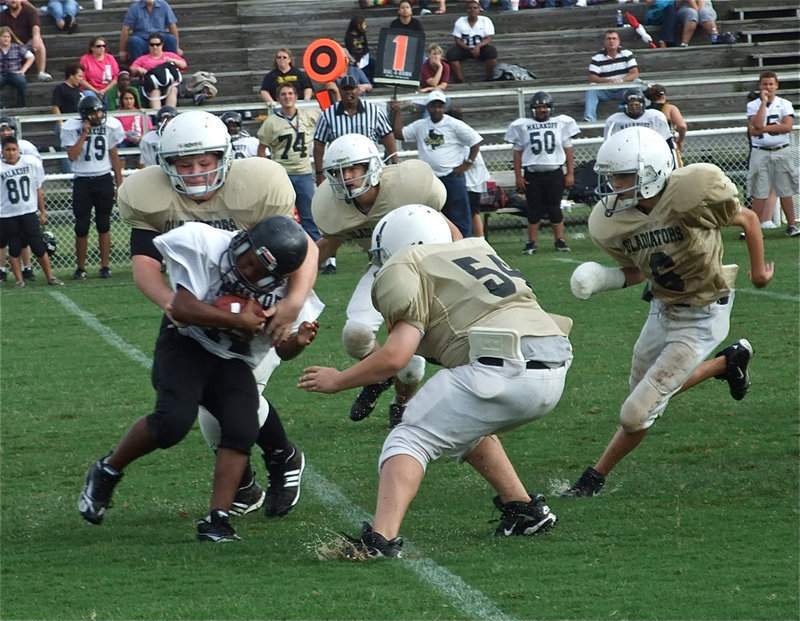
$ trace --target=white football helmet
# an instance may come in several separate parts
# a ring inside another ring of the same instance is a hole
[[[674,165],[672,155],[665,139],[653,130],[639,126],[633,126],[622,130],[610,136],[601,146],[598,152],[594,169],[598,176],[597,192],[604,207],[606,216],[629,209],[637,205],[640,199],[653,197],[663,189]],[[616,189],[612,185],[613,175],[635,173],[633,184],[628,188]],[[633,191],[633,197],[623,199],[618,196]]]
[[[371,187],[379,184],[383,163],[376,144],[368,138],[360,134],[346,134],[334,140],[327,148],[323,158],[323,171],[330,184],[336,198],[349,201],[363,194]],[[359,187],[348,188],[344,180],[343,170],[356,164],[365,164],[366,172],[363,176],[350,180],[351,184],[361,182]]]
[[[157,154],[157,162],[168,175],[172,186],[176,192],[192,196],[201,196],[218,189],[224,184],[233,156],[230,136],[224,123],[216,116],[207,112],[197,110],[183,113],[176,116],[162,129]],[[218,153],[220,157],[217,167],[202,174],[182,175],[177,172],[174,161],[180,157],[200,155],[206,153]],[[187,184],[186,179],[205,176],[205,184]]]
[[[369,255],[373,264],[380,267],[392,256],[406,246],[452,242],[452,235],[448,224],[444,216],[435,210],[427,206],[419,204],[409,204],[395,209],[383,217],[374,228],[372,238],[372,243]]]

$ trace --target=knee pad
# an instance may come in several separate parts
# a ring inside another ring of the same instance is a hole
[[[418,355],[413,355],[408,364],[398,372],[397,378],[401,383],[411,385],[420,383],[424,377],[425,367],[425,359]]]
[[[658,416],[657,410],[663,410],[662,403],[665,398],[645,377],[631,393],[623,404],[620,414],[620,424],[627,433],[634,433],[650,427]]]
[[[376,342],[374,334],[370,327],[362,323],[348,320],[345,325],[342,334],[342,340],[344,348],[348,355],[358,360],[363,359],[373,351]]]
[[[198,410],[198,422],[203,436],[211,449],[215,451],[218,449],[221,437],[221,429],[218,421],[205,407],[200,406]]]
[[[82,216],[76,216],[76,222],[75,220],[74,230],[76,237],[87,237],[89,233],[90,223],[90,215]]]

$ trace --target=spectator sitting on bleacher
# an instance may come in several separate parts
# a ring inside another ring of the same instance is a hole
[[[177,54],[163,50],[163,36],[159,34],[151,34],[149,40],[149,53],[136,59],[131,66],[131,74],[142,77],[141,87],[152,108],[157,110],[164,105],[177,106],[181,73],[186,70],[188,65],[187,61]]]
[[[142,97],[140,89],[132,84],[131,73],[126,69],[121,69],[117,75],[117,83],[112,87],[108,89],[106,96],[108,110],[116,110],[120,108],[122,95],[129,91],[134,92],[138,100],[142,102]]]
[[[420,32],[424,34],[424,28],[420,20],[412,16],[412,7],[411,0],[403,0],[398,4],[397,17],[390,23],[389,28],[397,30],[411,30]]]
[[[70,34],[76,30],[77,26],[77,17],[80,7],[76,0],[49,0],[46,9],[48,14],[52,17],[58,30],[65,31]]]
[[[17,92],[16,103],[17,108],[24,108],[26,104],[27,83],[25,78],[25,74],[35,60],[34,54],[16,38],[9,27],[0,27],[0,89],[7,84],[13,87]],[[0,107],[5,107],[1,100]]]
[[[610,83],[621,84],[625,82],[640,81],[637,63],[632,52],[620,46],[620,37],[616,30],[611,29],[606,31],[604,35],[604,50],[592,56],[589,68],[589,80],[593,83]],[[598,101],[622,101],[626,89],[617,88],[615,89],[596,89],[587,90],[585,100],[584,121],[596,121]]]
[[[139,0],[130,6],[123,21],[120,37],[119,58],[124,63],[131,63],[141,56],[147,54],[149,37],[153,34],[159,34],[162,38],[164,50],[182,56],[183,52],[180,47],[176,16],[166,0]]]
[[[121,123],[125,134],[125,138],[118,146],[123,148],[126,147],[135,147],[139,145],[144,134],[152,129],[152,123],[149,116],[138,114],[129,116],[114,116]],[[132,111],[136,110],[141,111],[141,103],[134,92],[129,90],[121,98],[122,106],[118,109],[121,111]],[[146,126],[143,125],[143,115],[146,120]]]
[[[110,102],[105,99],[107,92],[117,84],[119,69],[118,63],[112,54],[108,52],[106,38],[99,36],[95,36],[90,41],[87,53],[80,58],[80,63],[84,70],[83,85],[84,94],[94,94],[105,102],[110,109]]]
[[[658,45],[659,48],[674,47],[676,44],[677,26],[677,13],[676,0],[646,0],[647,8],[644,21],[644,25],[660,25]]]
[[[510,0],[499,0],[500,7],[502,11],[511,11],[512,9]],[[480,5],[482,10],[486,12],[489,8],[492,0],[480,0]],[[556,6],[553,2],[551,6]]]
[[[8,26],[20,42],[26,45],[35,56],[38,70],[38,80],[47,82],[53,78],[46,71],[46,49],[41,34],[41,26],[39,16],[35,7],[27,1],[19,0],[7,0],[7,10],[0,12],[0,26]]]
[[[446,91],[450,78],[450,67],[448,63],[443,60],[443,49],[436,43],[431,43],[426,48],[427,59],[422,65],[421,69],[420,86],[418,90],[421,93],[426,93],[437,89],[442,91]]]
[[[313,88],[309,78],[305,72],[293,66],[293,55],[287,47],[280,47],[277,51],[274,58],[274,68],[265,75],[262,81],[260,92],[260,98],[266,103],[272,103],[277,101],[277,91],[279,86],[284,83],[294,83],[301,99],[309,100],[313,98]]]
[[[478,0],[470,0],[467,4],[466,9],[467,15],[458,18],[455,23],[453,31],[454,45],[447,50],[446,59],[450,64],[452,75],[452,82],[462,83],[464,79],[461,62],[473,58],[484,62],[487,80],[492,78],[493,70],[497,63],[497,49],[491,44],[495,30],[492,21],[487,17],[479,15],[481,8]]]
[[[374,63],[371,58],[369,45],[366,32],[368,27],[366,21],[363,17],[355,16],[350,20],[345,34],[344,45],[347,55],[351,63],[355,65],[365,73],[367,77],[371,82],[374,75]]]
[[[675,0],[678,7],[678,20],[682,26],[682,30],[680,47],[687,47],[699,23],[701,27],[711,39],[713,33],[717,33],[716,19],[717,15],[710,0]]]

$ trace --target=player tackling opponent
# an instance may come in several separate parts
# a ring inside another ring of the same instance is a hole
[[[159,165],[139,170],[128,178],[120,190],[119,207],[121,218],[131,226],[131,258],[134,281],[139,289],[169,316],[174,292],[161,274],[162,255],[152,242],[156,236],[188,222],[203,222],[224,230],[248,230],[264,218],[274,215],[292,216],[294,209],[294,191],[284,169],[266,158],[248,158],[234,161],[230,136],[224,124],[218,117],[203,111],[189,111],[173,118],[167,126],[162,126],[158,154]],[[288,440],[280,418],[274,408],[262,397],[260,401],[260,416],[266,419],[264,438],[259,443],[269,475],[270,483],[266,496],[247,466],[232,512],[241,514],[256,510],[264,504],[267,515],[284,515],[298,500],[304,461],[303,453]],[[276,344],[291,335],[297,317],[310,293],[317,274],[317,247],[307,236],[307,252],[303,264],[289,276],[286,296],[275,303],[276,313],[267,321],[266,330]],[[254,371],[261,393],[280,359],[271,352]],[[201,427],[206,433],[213,418],[201,409]]]

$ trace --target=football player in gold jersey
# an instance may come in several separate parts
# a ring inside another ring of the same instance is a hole
[[[533,535],[551,528],[557,521],[541,494],[528,494],[496,435],[547,415],[559,401],[573,353],[567,337],[572,320],[545,313],[522,274],[508,266],[483,239],[471,238],[453,242],[447,220],[434,210],[417,204],[399,207],[381,219],[373,231],[371,257],[379,268],[372,289],[372,301],[385,319],[389,333],[383,348],[344,371],[316,366],[306,368],[297,386],[311,392],[333,393],[383,380],[396,374],[416,354],[438,361],[444,367],[430,378],[408,404],[403,421],[388,434],[379,459],[380,477],[374,527],[365,522],[354,548],[370,556],[400,556],[401,549],[400,526],[430,462],[444,455],[470,464],[498,493],[493,502],[504,515],[496,535]]]
[[[341,244],[349,239],[368,252],[374,227],[382,217],[398,207],[411,203],[424,204],[440,212],[446,200],[446,189],[426,163],[418,160],[408,160],[396,165],[384,167],[375,143],[361,134],[346,134],[334,140],[328,147],[323,158],[323,169],[326,180],[319,186],[312,202],[313,218],[323,238],[317,241],[320,265],[335,254]],[[370,291],[377,267],[371,266],[361,278],[348,304],[342,338],[345,349],[351,357],[361,360],[380,348],[374,336],[384,320],[374,308],[370,299]],[[389,427],[395,426],[402,418],[406,403],[414,393],[424,374],[425,363],[421,357],[415,356],[396,378],[365,386],[351,407],[350,418],[356,422],[370,415],[382,393],[395,381],[396,396],[389,408]],[[455,237],[462,236],[452,224]]]
[[[265,218],[277,215],[293,217],[295,194],[285,170],[277,163],[260,157],[234,160],[231,139],[226,126],[217,116],[197,110],[178,115],[162,129],[157,157],[158,165],[139,170],[120,187],[119,208],[122,219],[131,226],[130,244],[133,275],[137,287],[166,314],[169,324],[173,292],[161,273],[161,254],[152,242],[156,236],[189,222],[202,222],[226,231],[248,230]],[[262,395],[260,400],[259,417],[263,424],[259,441],[270,477],[270,487],[266,499],[248,466],[232,512],[242,514],[258,509],[264,502],[267,515],[282,515],[292,508],[299,495],[299,483],[304,463],[302,451],[289,442],[277,412]],[[274,305],[275,312],[264,329],[275,345],[287,339],[316,279],[318,250],[312,239],[306,235],[308,247],[306,257],[301,266],[289,276],[287,295]],[[281,361],[272,352],[254,371],[259,391],[263,391],[271,374]],[[214,446],[208,431],[218,423],[205,409],[201,407],[199,416],[204,436]]]
[[[749,386],[747,367],[754,350],[745,338],[724,349],[715,358],[704,361],[728,334],[737,265],[722,265],[723,248],[720,229],[725,226],[739,226],[745,231],[750,259],[749,278],[755,287],[765,287],[773,277],[774,263],[765,263],[763,241],[757,215],[739,205],[737,188],[718,167],[710,164],[694,164],[673,171],[673,160],[668,146],[660,135],[645,127],[631,127],[614,134],[599,148],[595,169],[600,176],[598,189],[601,199],[589,217],[589,231],[593,241],[619,263],[619,268],[605,267],[589,261],[576,268],[570,281],[573,294],[580,299],[588,299],[593,293],[630,286],[648,280],[651,309],[635,346],[629,383],[631,391],[620,411],[621,425],[594,468],[587,468],[574,486],[562,494],[565,498],[597,495],[610,471],[643,440],[651,425],[661,416],[672,396],[711,377],[727,380],[734,399],[744,398]]]

